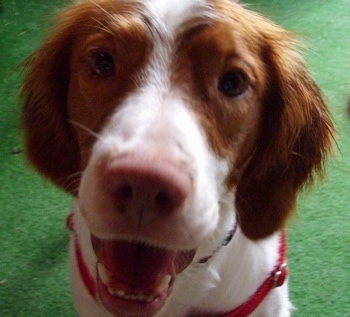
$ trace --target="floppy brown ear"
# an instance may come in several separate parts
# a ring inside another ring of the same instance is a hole
[[[264,97],[264,108],[262,129],[256,150],[237,187],[236,206],[241,227],[245,235],[253,240],[263,238],[282,228],[288,217],[294,210],[298,192],[305,183],[311,183],[315,173],[322,173],[324,159],[331,150],[334,133],[334,129],[322,93],[308,72],[289,34],[276,28],[262,30],[262,57],[267,69],[268,86]]]
[[[72,177],[78,172],[80,167],[79,150],[75,135],[68,121],[67,96],[69,82],[71,46],[74,39],[73,34],[70,30],[75,21],[67,19],[56,27],[52,34],[34,54],[25,61],[24,67],[27,72],[21,92],[23,103],[23,110],[22,121],[24,133],[26,151],[29,162],[39,171],[65,190],[73,193],[77,186]]]

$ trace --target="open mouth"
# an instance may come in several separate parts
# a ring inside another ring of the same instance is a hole
[[[192,261],[197,250],[189,250],[183,251],[173,250],[169,250],[152,246],[137,242],[131,242],[115,240],[102,240],[92,235],[91,236],[92,245],[98,259],[97,264],[97,288],[100,299],[105,308],[115,316],[123,315],[138,316],[152,316],[163,307],[167,299],[171,294],[173,289],[173,285],[177,275],[185,269]]]

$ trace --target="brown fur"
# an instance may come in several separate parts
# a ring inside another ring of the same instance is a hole
[[[75,129],[70,121],[74,118],[74,99],[68,107],[68,99],[74,98],[69,95],[69,91],[77,91],[72,73],[76,71],[79,61],[73,65],[73,48],[84,43],[79,43],[80,39],[89,40],[89,35],[98,33],[103,35],[104,42],[107,42],[107,37],[114,37],[109,32],[110,26],[115,24],[113,16],[105,14],[122,11],[126,13],[133,7],[132,3],[120,5],[103,0],[100,7],[90,2],[71,7],[61,13],[57,18],[55,27],[51,30],[51,34],[38,50],[24,63],[24,67],[28,70],[22,90],[22,98],[24,102],[22,122],[24,129],[27,154],[30,163],[41,173],[52,180],[56,184],[72,194],[76,195],[80,177],[89,154],[87,148],[92,146],[91,134],[85,133],[85,140],[81,140],[81,129]],[[103,110],[99,108],[99,112],[83,113],[84,118],[91,121],[85,125],[94,131],[99,129],[102,120],[101,116],[105,114]],[[143,43],[144,47],[134,47],[129,43],[124,43],[125,55],[134,59],[139,55],[134,53],[146,51],[146,43]],[[114,87],[114,94],[126,92],[131,87],[126,87],[123,76],[119,76],[119,87]],[[111,92],[102,87],[106,93],[105,98],[115,98]],[[130,73],[130,69],[118,70],[119,75]],[[121,33],[118,40],[122,41],[123,35]],[[127,33],[126,26],[123,32]]]
[[[292,35],[256,14],[246,14],[236,14],[242,29],[252,31],[247,36],[253,48],[258,48],[258,53],[265,66],[267,83],[263,98],[263,123],[255,152],[238,185],[236,203],[242,229],[247,236],[254,239],[262,238],[283,227],[290,214],[294,211],[297,194],[305,183],[312,183],[315,172],[322,176],[325,157],[331,152],[334,135],[334,128],[322,93],[308,72],[304,62],[299,54],[297,43]]]

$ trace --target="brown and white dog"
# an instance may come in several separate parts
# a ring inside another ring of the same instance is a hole
[[[288,317],[291,313],[286,276],[284,227],[287,219],[294,211],[297,194],[305,183],[311,183],[315,174],[323,171],[323,161],[332,148],[333,127],[321,92],[307,71],[292,35],[261,16],[230,0],[95,0],[81,1],[62,12],[52,33],[25,64],[27,72],[22,92],[24,107],[23,121],[28,158],[37,169],[59,186],[76,197],[75,209],[68,222],[73,231],[70,248],[72,285],[76,307],[81,317],[130,316],[140,317],[227,316],[234,317],[253,316]]]

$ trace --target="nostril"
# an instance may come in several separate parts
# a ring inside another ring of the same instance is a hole
[[[168,194],[166,190],[160,190],[157,194],[155,198],[155,205],[157,209],[162,210],[169,210],[173,207],[174,203],[171,198],[170,195],[171,194]]]
[[[118,200],[118,201],[126,203],[127,202],[131,201],[133,198],[133,189],[131,185],[127,183],[123,183],[119,185],[115,193],[116,197]]]

